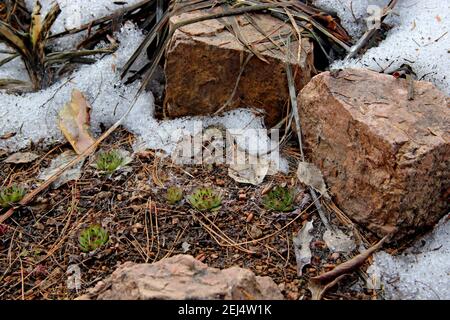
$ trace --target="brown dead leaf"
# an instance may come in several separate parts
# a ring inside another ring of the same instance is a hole
[[[31,152],[19,152],[9,156],[8,158],[4,160],[5,163],[18,164],[23,164],[30,163],[40,157],[36,154]]]
[[[90,132],[90,106],[83,94],[78,89],[73,89],[71,101],[63,107],[59,114],[59,127],[65,137],[75,150],[77,154],[81,154],[91,146],[95,141]]]

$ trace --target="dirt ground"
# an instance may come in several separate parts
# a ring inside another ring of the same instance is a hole
[[[279,174],[266,177],[264,183],[256,187],[237,183],[229,177],[225,166],[176,166],[168,159],[160,159],[151,151],[136,155],[128,172],[117,172],[110,177],[100,176],[87,160],[83,166],[82,177],[55,190],[50,189],[39,195],[28,206],[20,208],[0,227],[0,299],[73,299],[100,280],[112,273],[118,265],[127,261],[152,263],[163,258],[183,253],[190,254],[212,267],[223,268],[238,266],[251,269],[257,275],[273,277],[287,299],[309,299],[311,295],[307,288],[308,278],[330,270],[347,258],[343,256],[332,255],[321,238],[324,229],[316,213],[314,204],[309,201],[303,187],[295,177],[294,164],[299,155],[295,152],[298,148],[286,146],[281,153],[292,162],[290,175]],[[48,167],[52,159],[71,147],[61,144],[48,149],[33,146],[28,149],[41,156],[31,164],[11,165],[3,162],[7,155],[0,156],[0,179],[2,187],[12,183],[25,185],[30,191],[43,182],[35,179],[42,168]],[[221,193],[223,198],[221,209],[212,213],[201,213],[195,210],[184,200],[178,205],[170,206],[165,199],[167,188],[174,185],[181,187],[186,195],[198,187],[209,186]],[[382,294],[364,289],[364,271],[348,276],[325,295],[323,299],[381,299]],[[261,203],[262,195],[274,185],[289,185],[297,190],[296,209],[290,213],[268,212]],[[302,277],[298,276],[292,239],[304,223],[313,218],[315,239],[311,244],[313,255],[311,265],[304,268]],[[82,229],[93,224],[101,224],[109,233],[109,243],[91,253],[84,253],[79,249],[78,236]],[[121,148],[132,151],[133,135],[119,129],[101,145],[101,149]],[[82,289],[78,291],[67,289],[68,267],[77,264],[81,270]],[[330,218],[333,224],[341,224],[340,220],[331,214]]]

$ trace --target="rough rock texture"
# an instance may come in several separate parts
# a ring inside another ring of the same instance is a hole
[[[81,300],[146,300],[159,299],[182,300],[216,300],[221,299],[228,300],[232,299],[243,300],[256,299],[267,300],[272,299],[277,300],[284,299],[277,286],[271,278],[255,276],[251,271],[236,267],[223,270],[211,268],[188,255],[179,255],[151,264],[137,264],[129,262],[122,265],[105,280],[100,282],[86,294],[77,298]]]
[[[396,230],[395,240],[421,231],[435,224],[450,208],[448,200],[450,193],[450,118],[449,99],[429,82],[414,81],[415,100],[407,100],[408,81],[366,70],[349,69],[343,71],[319,74],[304,88],[299,96],[300,115],[306,148],[312,161],[321,168],[337,204],[354,220],[381,236]]]
[[[176,30],[167,50],[165,69],[167,80],[165,104],[166,115],[170,117],[193,115],[211,115],[217,111],[230,110],[240,107],[257,108],[265,111],[267,124],[272,125],[281,119],[289,98],[285,69],[285,62],[287,58],[286,35],[291,31],[289,25],[269,15],[252,15],[253,19],[262,30],[276,40],[277,46],[270,41],[243,16],[209,20],[187,25]],[[296,88],[301,89],[312,78],[313,58],[313,45],[305,36],[302,40],[302,49],[298,55],[298,42],[294,41],[291,44],[289,60],[296,73]],[[254,51],[260,52],[266,63],[254,55],[246,64],[247,57],[252,53],[229,30],[225,25],[234,25],[239,25],[240,38],[251,44]],[[176,23],[204,15],[206,11],[197,11],[172,17],[170,22],[172,26]],[[285,47],[280,51],[276,46]]]

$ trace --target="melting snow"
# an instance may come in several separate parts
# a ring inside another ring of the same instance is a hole
[[[121,46],[115,54],[103,58],[93,65],[82,67],[67,79],[62,81],[43,91],[21,95],[13,95],[0,92],[0,135],[10,132],[18,132],[14,137],[6,140],[0,140],[0,149],[14,151],[27,147],[31,141],[35,142],[42,141],[48,144],[63,139],[57,124],[57,115],[60,109],[67,103],[74,88],[78,89],[86,95],[92,104],[91,124],[94,133],[100,133],[100,123],[108,127],[115,123],[127,110],[138,88],[138,84],[127,86],[122,85],[119,78],[119,71],[134,51],[143,38],[141,31],[137,30],[132,24],[128,23],[117,36]],[[221,124],[227,128],[239,128],[260,129],[265,128],[262,119],[254,115],[251,111],[242,109],[229,112],[222,116],[185,118],[163,121],[158,121],[153,117],[154,107],[152,93],[143,93],[130,113],[123,123],[125,127],[139,136],[140,140],[139,146],[171,152],[180,138],[186,133],[196,133],[204,127],[216,124]]]
[[[377,71],[381,71],[386,68],[385,72],[391,72],[405,63],[412,66],[419,79],[430,81],[449,96],[450,94],[450,70],[449,66],[450,52],[450,0],[429,1],[407,0],[398,1],[393,14],[385,21],[394,27],[388,32],[387,37],[378,47],[371,48],[361,57],[347,61],[336,61],[332,68],[359,67],[367,68]],[[365,29],[364,17],[367,17],[367,5],[374,5],[383,6],[390,1],[378,0],[363,0],[359,1],[349,0],[316,0],[316,4],[337,12],[346,27],[350,30],[352,35],[357,36],[361,35]],[[350,8],[353,2],[353,14]],[[354,14],[358,18],[355,22]]]
[[[385,295],[387,299],[431,299],[450,300],[450,216],[445,216],[432,233],[420,239],[410,248],[400,255],[396,256],[392,256],[384,252],[379,252],[374,255],[374,263],[368,270],[369,275],[376,281],[380,279],[384,287]]]

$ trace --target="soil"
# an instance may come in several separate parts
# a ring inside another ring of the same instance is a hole
[[[55,190],[48,189],[36,197],[29,205],[16,209],[15,214],[0,226],[0,299],[73,299],[114,271],[119,264],[129,261],[140,263],[151,263],[170,256],[186,253],[213,267],[222,268],[237,266],[250,269],[258,275],[271,277],[279,286],[286,299],[310,299],[311,295],[307,287],[309,278],[330,270],[347,259],[342,255],[332,255],[321,239],[324,229],[312,203],[307,201],[305,189],[295,177],[295,163],[298,159],[298,147],[287,145],[281,152],[292,163],[291,173],[268,176],[260,186],[241,185],[228,176],[226,166],[177,166],[167,158],[160,158],[152,151],[137,154],[127,170],[120,171],[109,177],[101,175],[91,166],[92,158],[85,162],[80,179],[66,184]],[[42,169],[48,167],[52,159],[71,147],[66,143],[47,149],[32,145],[28,150],[41,155],[34,163],[22,165],[7,164],[3,162],[7,155],[0,155],[0,176],[1,186],[13,184],[26,185],[29,191],[43,183],[35,178]],[[165,199],[167,188],[174,185],[181,187],[186,195],[199,187],[208,186],[222,194],[222,206],[218,211],[203,213],[195,210],[184,199],[179,205],[169,205]],[[383,297],[377,292],[365,290],[361,271],[348,276],[325,294],[324,299],[378,299]],[[305,222],[313,219],[315,239],[311,243],[313,254],[312,263],[303,269],[303,276],[298,276],[292,239]],[[262,195],[274,185],[287,185],[297,190],[296,209],[289,213],[270,212],[262,204]],[[78,243],[78,234],[91,224],[101,224],[109,233],[109,242],[92,253],[82,253]],[[120,148],[132,151],[133,135],[122,129],[112,134],[102,145],[102,149]],[[82,285],[79,291],[67,289],[68,269],[74,265],[80,266]],[[333,224],[342,224],[333,214],[330,218]]]

